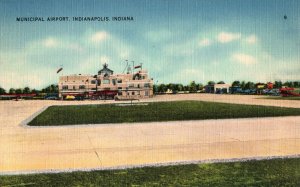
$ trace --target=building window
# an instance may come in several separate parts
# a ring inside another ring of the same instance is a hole
[[[96,84],[96,80],[92,80],[91,83],[92,84]]]
[[[147,91],[145,91],[145,96],[149,96],[149,92]]]
[[[77,87],[73,86],[73,90],[77,89],[75,88]]]
[[[135,95],[135,92],[132,92],[132,95]]]
[[[144,87],[149,88],[150,86],[150,84],[149,83],[145,83],[144,86]]]
[[[133,88],[134,86],[134,84],[129,84],[129,88]]]
[[[85,89],[85,86],[84,85],[80,85],[79,88],[80,89]]]
[[[137,88],[140,88],[140,84],[137,84]]]
[[[118,83],[122,83],[122,79],[118,79],[117,82]]]
[[[67,85],[63,85],[65,86],[62,86],[62,90],[68,90],[68,86]]]
[[[116,79],[113,79],[112,81],[113,85],[116,85]]]
[[[103,84],[110,84],[110,80],[108,79],[104,79],[103,82]]]

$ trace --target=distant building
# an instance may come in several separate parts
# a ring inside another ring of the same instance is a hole
[[[222,84],[210,84],[205,86],[204,89],[205,87],[205,92],[208,93],[229,93],[229,88],[232,86],[229,84],[225,84],[226,83]]]
[[[226,83],[222,84],[215,84],[214,87],[214,93],[229,93],[229,88],[232,86],[229,84],[224,84]]]
[[[267,88],[269,89],[273,89],[274,85],[273,83],[269,82],[267,84]]]
[[[120,99],[131,99],[148,98],[153,96],[153,80],[149,78],[148,72],[141,68],[137,71],[128,72],[125,74],[113,74],[114,72],[110,69],[109,69],[107,64],[103,64],[103,69],[99,70],[97,75],[77,75],[59,76],[59,93],[60,97],[66,97],[67,95],[71,95],[85,97],[91,97],[99,99],[104,99],[109,96],[110,97],[114,97]]]
[[[263,94],[263,89],[267,88],[266,87],[266,84],[262,83],[256,83],[255,85],[256,89],[256,93],[259,94]]]

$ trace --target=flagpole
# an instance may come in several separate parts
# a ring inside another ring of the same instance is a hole
[[[63,69],[62,64],[61,66],[56,72],[58,75],[59,75],[59,74]],[[60,92],[59,90],[59,80],[57,86],[58,84],[58,97]],[[65,86],[63,85],[62,83],[61,87]],[[63,72],[62,75],[63,77]],[[61,76],[59,76],[59,77],[60,77]],[[59,79],[59,78],[58,77],[58,79]]]

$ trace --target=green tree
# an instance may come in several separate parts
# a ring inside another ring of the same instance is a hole
[[[280,81],[275,81],[274,86],[274,88],[281,88],[282,86],[282,82]]]
[[[300,82],[298,81],[296,81],[293,83],[295,88],[299,88],[300,86]]]
[[[170,83],[166,85],[167,89],[169,89],[173,91],[175,90],[175,85],[171,83]]]
[[[245,81],[242,81],[240,85],[243,90],[245,89],[245,85],[246,85]]]
[[[220,81],[216,84],[225,84],[225,82],[224,81]]]
[[[15,94],[16,93],[14,88],[10,88],[9,93],[10,94]]]
[[[210,81],[206,84],[210,85],[214,85],[216,83],[214,81]]]
[[[25,87],[22,92],[25,94],[29,94],[31,91],[29,87]]]
[[[153,92],[156,93],[158,92],[158,85],[154,84],[153,87]]]
[[[237,80],[233,82],[232,85],[233,86],[235,86],[240,87],[241,85],[240,81],[237,81]]]
[[[197,85],[197,90],[202,90],[204,86],[202,86],[204,85],[200,83],[198,84]]]
[[[23,93],[21,88],[19,88],[15,90],[15,93],[18,94],[22,94]]]
[[[39,94],[40,91],[35,89],[33,89],[32,88],[31,93],[38,94]]]
[[[183,91],[183,85],[182,84],[178,84],[177,88],[178,86],[178,91]]]
[[[6,92],[6,90],[4,88],[0,87],[0,94],[5,94]]]
[[[164,84],[160,84],[158,87],[158,91],[159,93],[163,93],[167,91],[167,86]]]
[[[294,87],[293,83],[288,81],[284,83],[283,82],[283,86],[292,87]]]
[[[183,91],[189,91],[189,87],[190,86],[187,85],[183,86]]]
[[[189,91],[192,92],[196,92],[197,90],[197,86],[195,82],[196,81],[192,81],[189,86]]]
[[[58,85],[52,84],[47,87],[42,89],[42,92],[47,93],[58,93]]]
[[[245,85],[245,89],[254,89],[255,88],[255,84],[254,83],[249,81],[249,83],[248,81]]]
[[[173,91],[177,92],[178,90],[178,84],[174,84],[173,89]]]

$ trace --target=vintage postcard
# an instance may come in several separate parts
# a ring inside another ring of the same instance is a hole
[[[300,1],[296,0],[107,0],[0,0],[0,186],[300,186],[300,180],[300,37]]]

